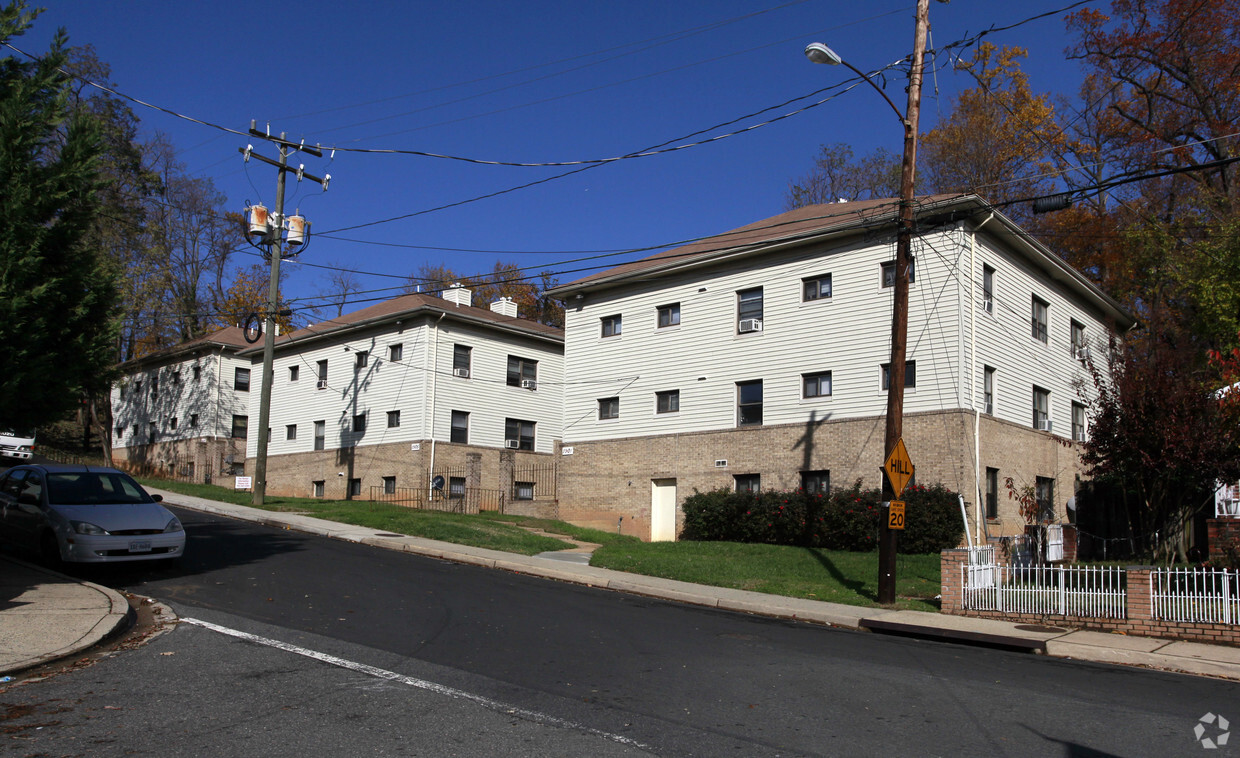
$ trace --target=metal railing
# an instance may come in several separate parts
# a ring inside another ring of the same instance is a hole
[[[1126,573],[1122,569],[1110,567],[1025,565],[964,565],[962,569],[964,608],[972,610],[991,610],[1003,612],[1119,619],[1126,618]]]
[[[1150,586],[1151,612],[1153,618],[1175,622],[1240,624],[1240,571],[1233,571],[1193,568],[1173,569],[1155,569],[1150,574]]]
[[[493,489],[467,488],[457,493],[449,493],[442,491],[429,491],[429,487],[398,487],[386,492],[382,486],[371,486],[368,500],[417,509],[459,513],[476,514],[482,511],[495,511],[501,513],[505,512],[505,500],[503,491]]]

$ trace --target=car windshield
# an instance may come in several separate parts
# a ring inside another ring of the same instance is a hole
[[[47,474],[48,502],[57,505],[133,504],[152,502],[150,498],[132,478],[120,472],[59,472]]]

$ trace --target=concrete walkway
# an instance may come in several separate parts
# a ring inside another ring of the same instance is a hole
[[[725,610],[832,625],[845,628],[1027,650],[1063,658],[1139,666],[1240,680],[1240,648],[1047,627],[924,612],[852,606],[695,584],[588,566],[592,546],[584,543],[569,551],[526,556],[399,535],[295,514],[277,513],[151,489],[171,505],[296,531],[479,566]],[[59,656],[68,655],[97,642],[115,627],[117,609],[127,610],[124,599],[109,590],[29,567],[15,571],[13,581],[20,592],[8,600],[8,562],[3,563],[5,595],[0,596],[0,675]]]

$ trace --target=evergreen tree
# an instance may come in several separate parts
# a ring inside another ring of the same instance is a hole
[[[106,391],[112,378],[115,359],[117,286],[115,273],[105,257],[84,242],[98,211],[98,195],[103,185],[100,172],[101,132],[95,119],[70,107],[70,80],[61,70],[67,61],[64,31],[58,33],[47,55],[30,63],[11,57],[0,59],[0,188],[0,309],[0,352],[5,370],[0,373],[0,425],[29,429],[57,419],[86,396]],[[0,42],[23,34],[37,16],[18,0],[0,8]]]

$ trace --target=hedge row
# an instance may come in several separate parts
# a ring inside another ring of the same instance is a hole
[[[880,526],[881,493],[878,489],[862,490],[859,483],[848,489],[836,490],[827,495],[799,491],[749,493],[723,489],[704,493],[696,491],[683,504],[685,518],[681,539],[699,541],[725,541],[817,547],[835,550],[866,551],[876,550]],[[906,504],[906,528],[899,536],[899,552],[904,553],[934,553],[960,545],[964,532],[957,495],[939,484],[931,487],[911,486],[903,493]]]

